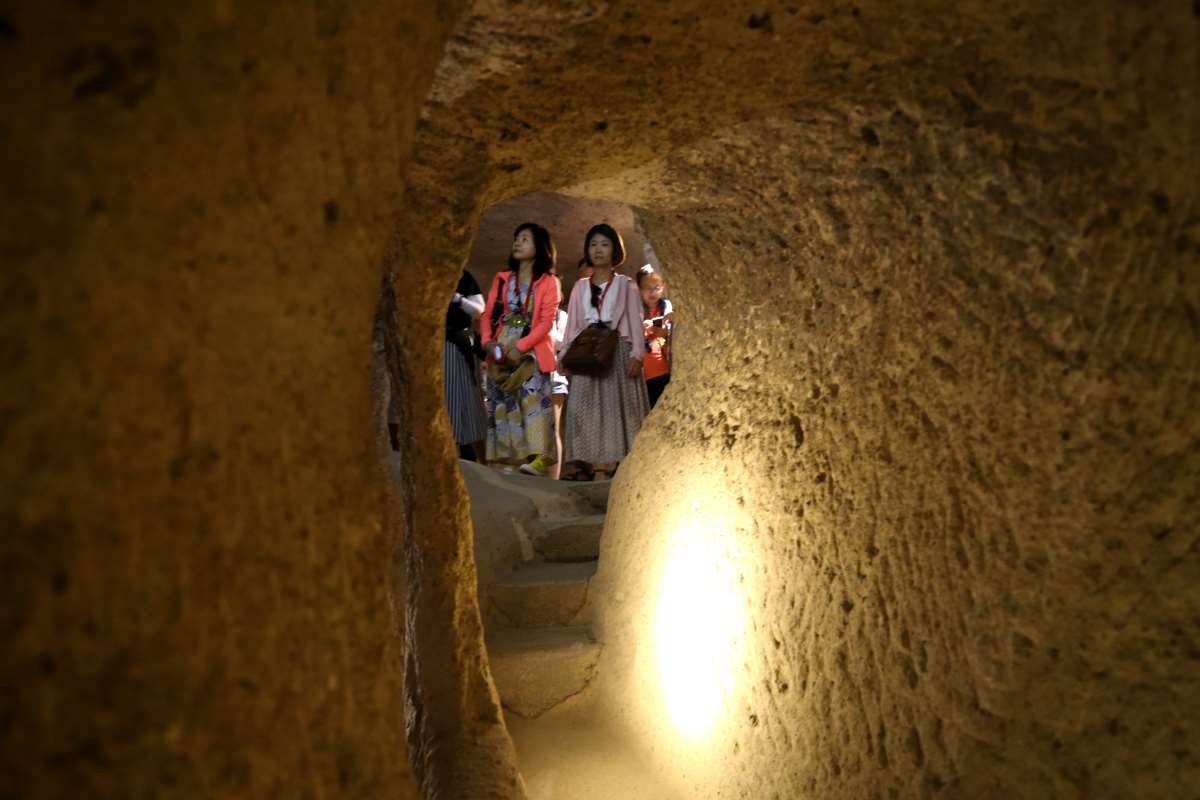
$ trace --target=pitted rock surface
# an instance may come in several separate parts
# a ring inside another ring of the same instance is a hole
[[[1196,780],[1197,678],[1184,643],[1197,635],[1195,495],[1185,477],[1196,472],[1195,309],[1198,295],[1194,132],[1195,17],[1185,4],[1141,12],[1112,2],[1083,15],[1030,2],[999,6],[861,3],[850,6],[606,5],[556,27],[546,47],[538,23],[518,24],[499,7],[482,8],[454,38],[455,103],[430,105],[419,132],[409,209],[423,224],[404,229],[405,253],[468,250],[462,211],[542,188],[630,204],[670,277],[678,321],[673,382],[617,476],[593,596],[605,646],[594,688],[685,796],[806,797],[974,796],[1172,797]],[[665,721],[651,629],[674,533],[717,519],[734,537],[746,627],[721,726],[698,748]],[[475,69],[493,36],[502,33],[512,70]]]
[[[595,588],[603,649],[592,686],[629,744],[686,797],[944,797],[1179,798],[1200,784],[1197,559],[1198,390],[1197,29],[1194,3],[943,2],[763,5],[711,0],[481,3],[213,4],[188,8],[21,4],[0,16],[5,118],[4,460],[5,676],[2,795],[522,797],[483,651],[469,520],[440,395],[441,318],[482,212],[494,202],[546,190],[629,204],[670,276],[680,318],[673,383],[616,478]],[[646,635],[673,534],[697,524],[700,510],[736,543],[746,623],[722,724],[702,748],[688,749],[664,719]],[[381,263],[397,296],[385,325],[390,375],[403,427],[401,480],[388,499],[368,366]]]

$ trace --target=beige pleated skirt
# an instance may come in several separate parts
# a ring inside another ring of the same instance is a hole
[[[562,422],[564,430],[564,461],[577,460],[595,464],[621,461],[628,452],[650,408],[645,382],[640,376],[631,379],[628,375],[630,343],[622,338],[616,350],[612,367],[604,376],[572,375]]]

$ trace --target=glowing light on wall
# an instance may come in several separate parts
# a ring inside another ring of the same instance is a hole
[[[735,536],[713,521],[685,526],[677,531],[669,546],[659,584],[654,619],[654,634],[660,686],[669,716],[679,733],[690,739],[700,739],[712,730],[734,688],[744,627],[744,602],[738,578],[738,555]]]

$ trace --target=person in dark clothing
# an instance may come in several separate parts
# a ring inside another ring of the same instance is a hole
[[[446,314],[443,354],[443,372],[446,405],[455,441],[459,448],[460,457],[485,462],[485,451],[483,444],[488,429],[477,357],[477,341],[471,329],[473,319],[483,312],[485,304],[479,285],[470,273],[464,269]]]

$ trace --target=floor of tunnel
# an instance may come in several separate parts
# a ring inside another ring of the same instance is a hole
[[[487,541],[513,531],[521,538],[521,558],[512,564],[502,563],[489,580],[487,568],[481,568],[480,600],[485,612],[491,672],[504,707],[506,724],[517,751],[519,767],[532,800],[676,800],[679,796],[658,778],[622,732],[615,730],[593,689],[597,657],[603,645],[594,640],[587,587],[599,563],[599,546],[611,482],[563,482],[513,473],[460,461],[472,506],[472,517],[476,524],[477,559],[495,552]]]
[[[628,739],[605,724],[600,711],[588,702],[574,703],[570,701],[534,719],[524,719],[514,714],[506,714],[506,721],[518,753],[518,762],[530,800],[684,800],[681,796],[661,782],[628,744]]]

